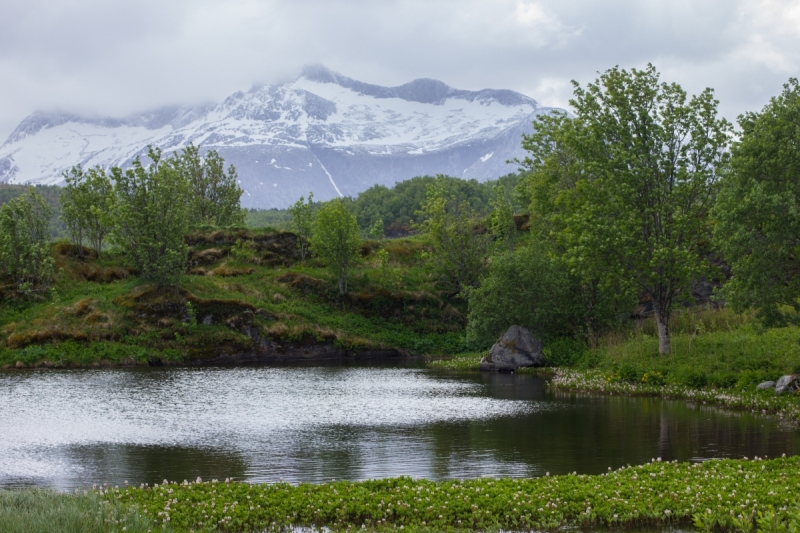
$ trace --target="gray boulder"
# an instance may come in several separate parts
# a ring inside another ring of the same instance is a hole
[[[514,324],[506,332],[492,347],[488,355],[481,360],[479,368],[483,371],[512,371],[522,367],[539,366],[544,366],[545,360],[542,354],[542,341],[534,336],[532,332],[525,328]]]
[[[800,374],[784,375],[778,380],[775,386],[775,392],[779,395],[788,392],[794,392],[800,389]]]
[[[766,381],[761,383],[757,386],[757,390],[762,390],[771,389],[775,387],[776,383],[775,381]]]

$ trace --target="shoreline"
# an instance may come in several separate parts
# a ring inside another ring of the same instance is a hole
[[[97,494],[109,501],[133,506],[159,526],[168,524],[177,531],[199,530],[212,531],[219,527],[227,531],[276,530],[287,528],[327,528],[334,531],[408,529],[487,531],[492,530],[551,530],[566,527],[593,528],[621,528],[695,525],[699,530],[735,530],[754,522],[783,523],[800,519],[800,456],[773,459],[721,459],[695,463],[653,461],[639,466],[628,466],[599,475],[572,474],[531,478],[479,478],[436,482],[406,477],[354,482],[333,482],[321,484],[251,484],[229,481],[186,481],[125,488],[100,487]]]

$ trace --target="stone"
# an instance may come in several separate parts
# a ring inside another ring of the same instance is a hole
[[[800,390],[800,374],[784,375],[778,380],[775,386],[775,392],[779,395],[788,392],[794,392]]]
[[[208,315],[204,317],[201,323],[204,325],[209,325],[209,326],[213,324],[213,316],[212,314],[208,314]]]
[[[545,360],[542,351],[542,342],[529,329],[513,324],[506,332],[492,347],[488,355],[481,360],[479,368],[483,371],[513,371],[521,367],[544,366]]]
[[[757,386],[757,390],[764,390],[771,389],[775,387],[776,383],[775,381],[764,381]]]

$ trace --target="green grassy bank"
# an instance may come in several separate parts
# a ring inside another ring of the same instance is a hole
[[[127,505],[94,491],[87,491],[79,495],[72,495],[37,489],[22,489],[18,490],[0,490],[0,531],[6,533],[100,533],[124,531],[135,533],[144,533],[153,529],[153,520],[136,510],[133,506]]]
[[[391,349],[407,354],[443,354],[463,351],[464,305],[438,292],[423,259],[430,246],[423,237],[364,242],[360,261],[350,273],[350,294],[340,298],[332,273],[314,259],[300,263],[294,234],[272,230],[239,231],[187,235],[190,251],[187,272],[176,290],[163,289],[140,281],[121,256],[108,253],[98,259],[62,242],[54,246],[57,276],[51,291],[23,295],[0,285],[0,368],[45,366],[52,367],[153,364],[177,364],[254,351],[258,337],[282,346],[335,346],[353,357],[370,350]],[[382,264],[376,252],[383,248],[389,255]]]
[[[131,505],[138,512],[148,517],[157,528],[167,524],[175,531],[245,531],[279,530],[289,527],[329,528],[333,530],[367,529],[371,530],[404,529],[437,531],[550,530],[564,526],[620,528],[697,525],[700,529],[728,531],[751,531],[754,525],[763,531],[797,531],[800,526],[800,457],[771,459],[716,460],[698,464],[654,462],[597,475],[546,476],[533,479],[492,479],[452,480],[437,482],[402,478],[357,482],[333,482],[319,485],[303,484],[254,485],[234,482],[201,481],[103,490],[100,494],[111,501]]]

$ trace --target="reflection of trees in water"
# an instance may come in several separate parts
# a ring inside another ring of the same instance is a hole
[[[480,381],[495,398],[535,400],[546,397],[557,402],[544,402],[543,408],[528,415],[454,424],[442,424],[431,427],[438,477],[449,477],[466,455],[489,457],[500,464],[523,465],[514,475],[579,472],[596,473],[628,464],[640,464],[654,459],[687,461],[701,458],[755,456],[775,456],[800,453],[800,431],[780,431],[776,420],[697,405],[648,397],[613,397],[540,392],[534,382],[527,382],[509,374],[502,376],[481,375]]]
[[[241,479],[245,478],[247,466],[243,458],[235,452],[202,448],[125,445],[107,445],[76,446],[70,449],[67,454],[87,472],[87,479],[82,480],[82,484],[107,483],[114,485],[121,485],[127,480],[130,484],[151,483],[160,483],[165,479],[172,481],[194,480],[198,477],[208,480],[214,478],[223,479],[227,477]]]

